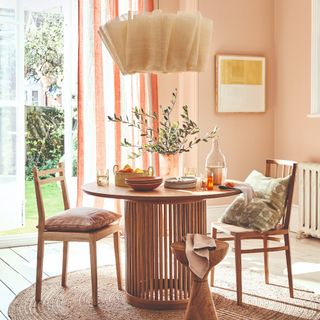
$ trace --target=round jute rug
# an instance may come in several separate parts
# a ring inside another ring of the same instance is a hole
[[[43,319],[48,320],[88,319],[93,320],[108,319],[117,319],[121,320],[136,319],[149,320],[158,319],[183,320],[184,311],[153,311],[136,308],[130,305],[126,301],[124,292],[118,291],[115,276],[115,271],[113,267],[100,267],[98,275],[99,287],[99,306],[94,308],[91,303],[90,273],[88,269],[68,274],[68,288],[64,289],[60,285],[60,277],[49,278],[43,281],[42,302],[37,305],[34,300],[34,285],[19,293],[9,308],[10,319],[19,320]],[[320,296],[308,291],[295,288],[295,299],[290,299],[285,277],[271,277],[272,284],[266,286],[263,281],[263,274],[247,271],[243,272],[243,282],[244,290],[243,299],[244,303],[242,307],[237,306],[236,301],[234,269],[226,267],[216,269],[216,285],[213,290],[213,297],[220,320],[286,320],[305,319],[320,320]]]

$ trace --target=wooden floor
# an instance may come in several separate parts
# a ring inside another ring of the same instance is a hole
[[[8,319],[7,313],[9,304],[20,291],[26,288],[35,282],[36,246],[27,246],[25,247],[20,247],[0,249],[0,320]],[[300,284],[320,294],[320,239],[296,239],[295,233],[291,237],[294,283],[295,285]],[[62,245],[59,243],[48,243],[45,248],[44,272],[43,278],[49,277],[61,274],[61,261]],[[70,254],[69,271],[89,268],[89,249],[87,243],[70,243]],[[112,237],[98,242],[98,265],[111,265],[115,264],[114,258]],[[282,252],[270,253],[270,271],[272,280],[272,274],[281,275],[286,273],[284,253]],[[263,258],[261,254],[250,254],[243,257],[243,267],[263,272]],[[234,265],[234,255],[231,249],[222,263],[226,265]],[[124,263],[124,242],[122,239],[122,263]]]

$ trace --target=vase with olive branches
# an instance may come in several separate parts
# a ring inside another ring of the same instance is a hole
[[[177,89],[172,94],[172,98],[170,104],[164,107],[160,105],[160,110],[159,115],[155,112],[151,114],[147,112],[141,107],[134,107],[132,111],[132,117],[119,115],[108,116],[109,121],[119,122],[130,127],[136,128],[139,132],[140,140],[137,142],[130,141],[125,137],[121,143],[121,146],[135,149],[129,156],[131,158],[139,157],[144,152],[158,153],[162,158],[167,159],[165,162],[173,164],[168,167],[177,167],[177,162],[176,158],[181,154],[185,152],[189,152],[194,146],[201,142],[207,142],[217,136],[217,127],[201,136],[199,127],[189,116],[188,106],[184,104],[179,119],[175,120],[172,119],[172,112],[176,106],[177,96]],[[159,122],[156,129],[152,126],[155,120]],[[163,175],[172,175],[171,171]]]

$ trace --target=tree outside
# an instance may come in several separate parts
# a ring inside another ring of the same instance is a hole
[[[37,90],[32,90],[33,100],[33,105],[26,104],[26,176],[27,180],[32,180],[32,168],[35,164],[39,169],[46,169],[55,166],[64,154],[64,115],[61,103],[61,88],[63,77],[63,15],[59,12],[30,12],[25,12],[25,77],[26,83],[38,84]],[[26,89],[26,96],[30,93]],[[38,96],[38,101],[34,98]]]
[[[63,78],[63,15],[60,13],[26,12],[25,17],[26,24],[25,25],[25,79],[37,82],[41,82],[43,89],[45,93],[44,106],[61,106],[61,85]]]

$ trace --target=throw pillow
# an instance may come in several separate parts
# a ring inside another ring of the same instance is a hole
[[[51,231],[64,231],[85,232],[97,230],[111,224],[121,218],[121,215],[107,210],[89,207],[80,207],[76,208],[72,208],[54,216],[48,218],[45,222],[45,226],[46,230]]]
[[[282,178],[273,178],[265,176],[259,172],[254,170],[247,178],[245,182],[251,185],[253,188],[255,195],[251,202],[246,205],[244,199],[243,195],[238,196],[227,208],[221,220],[222,222],[261,231],[267,231],[276,227],[283,215],[285,203],[290,176]]]

